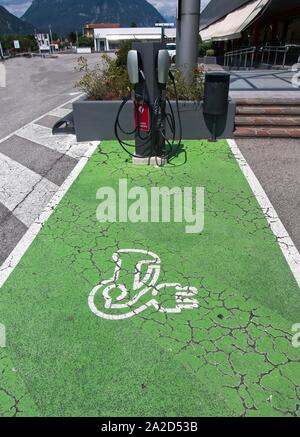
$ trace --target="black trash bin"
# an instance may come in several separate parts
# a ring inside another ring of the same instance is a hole
[[[206,73],[205,78],[204,98],[203,109],[204,114],[208,116],[212,117],[212,140],[216,141],[216,133],[218,117],[223,116],[228,112],[229,95],[230,81],[230,74],[226,72],[210,72]]]

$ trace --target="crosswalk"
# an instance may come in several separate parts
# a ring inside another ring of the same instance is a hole
[[[28,124],[0,141],[0,266],[5,262],[15,247],[64,183],[83,157],[87,155],[90,149],[95,147],[95,143],[77,143],[75,135],[52,135],[52,127],[58,120],[71,112],[71,101],[66,104],[52,110],[47,114]]]

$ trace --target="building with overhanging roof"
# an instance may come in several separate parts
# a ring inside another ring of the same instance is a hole
[[[122,26],[118,23],[86,23],[84,27],[84,34],[89,37],[94,37],[94,30],[97,29],[106,29],[115,28],[119,28]]]
[[[219,54],[223,51],[234,50],[247,47],[268,47],[292,46],[296,48],[300,43],[300,0],[212,0],[201,14],[201,19],[200,34],[203,41],[207,41],[213,42],[216,49]]]
[[[133,27],[129,28],[98,28],[94,29],[94,33],[95,51],[109,51],[118,49],[121,43],[125,41],[160,41],[162,34],[161,27]],[[176,36],[176,28],[166,28],[164,32],[167,42],[175,42]]]

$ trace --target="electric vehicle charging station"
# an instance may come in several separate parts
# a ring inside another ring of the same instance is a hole
[[[130,81],[134,86],[134,89],[132,97],[134,102],[135,120],[135,127],[136,131],[135,136],[135,159],[156,156],[161,158],[164,152],[165,142],[164,138],[165,132],[165,121],[166,85],[168,80],[170,64],[169,57],[165,44],[161,43],[138,43],[133,45],[133,50],[129,52],[128,61],[128,70]],[[135,81],[138,72],[139,80]],[[133,76],[130,72],[134,72]]]
[[[173,85],[176,89],[176,84],[170,68],[170,62],[166,45],[164,41],[158,42],[134,43],[128,57],[128,72],[133,92],[123,101],[118,100],[90,101],[83,98],[73,103],[73,113],[71,121],[66,117],[58,122],[52,133],[58,133],[62,131],[62,126],[66,125],[71,134],[75,132],[78,141],[113,140],[117,139],[119,143],[133,159],[133,163],[148,164],[166,164],[171,153],[181,149],[181,139],[187,140],[192,139],[198,140],[205,139],[215,140],[233,138],[235,122],[235,102],[229,99],[229,76],[227,72],[207,73],[205,77],[205,101],[196,101],[180,100],[170,101],[166,92],[166,84],[169,78],[173,81]],[[191,78],[192,71],[197,66],[200,7],[200,0],[178,0],[177,27],[177,67],[188,82]]]
[[[176,136],[176,123],[174,111],[166,93],[166,87],[169,77],[173,82],[176,97],[177,95],[175,80],[170,69],[170,58],[166,45],[163,41],[159,43],[135,43],[128,54],[127,66],[129,78],[133,88],[131,98],[133,102],[134,118],[134,130],[129,132],[127,127],[121,125],[120,116],[126,104],[130,99],[125,99],[119,109],[115,124],[115,134],[120,144],[127,153],[132,156],[135,163],[164,165],[170,156],[174,152],[173,148]],[[200,4],[199,0],[186,1],[178,0],[177,30],[177,43],[178,49],[177,66],[181,71],[187,82],[189,82],[193,69],[197,64],[197,49],[200,18]],[[228,111],[230,75],[225,72],[212,72],[205,75],[205,92],[203,106],[203,112],[206,124],[210,126],[211,140],[217,141],[218,117],[226,117]],[[135,149],[133,153],[129,149],[132,145],[121,139],[121,133],[135,134]],[[177,97],[176,104],[179,128],[179,142],[176,149],[180,149],[182,138],[182,121]],[[167,123],[172,138],[168,138],[166,127]]]
[[[134,119],[135,149],[134,154],[127,149],[131,146],[120,139],[119,132],[124,130],[120,124],[119,117],[128,99],[124,100],[118,113],[115,126],[115,132],[121,146],[132,156],[135,163],[144,163],[145,158],[148,161],[152,159],[157,163],[163,164],[167,160],[166,141],[169,142],[166,136],[166,120],[167,116],[166,107],[167,100],[166,91],[166,87],[170,72],[170,60],[168,51],[165,44],[161,42],[154,42],[150,43],[138,43],[134,44],[132,50],[129,51],[127,65],[129,78],[133,88],[131,97],[134,104]]]
[[[166,92],[166,85],[169,78],[171,78],[177,95],[175,80],[170,69],[170,58],[165,43],[136,43],[129,52],[127,64],[129,78],[133,88],[131,98],[133,102],[134,120],[134,129],[131,133],[135,134],[135,151],[130,153],[129,149],[132,145],[122,140],[119,133],[126,133],[125,126],[121,127],[120,116],[129,99],[124,100],[118,112],[115,125],[115,133],[119,143],[128,154],[132,156],[134,163],[164,165],[170,156],[174,152],[173,148],[176,136],[176,121],[172,107]],[[205,76],[203,111],[205,122],[209,128],[211,141],[216,141],[218,136],[218,120],[227,116],[229,103],[229,96],[230,74],[226,72],[208,72]],[[178,151],[182,140],[182,123],[178,100],[176,99],[177,116],[179,127],[179,141],[177,145]],[[167,136],[167,122],[172,135],[172,139]]]

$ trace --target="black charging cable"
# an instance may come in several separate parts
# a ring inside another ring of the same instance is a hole
[[[120,117],[124,108],[128,101],[132,100],[132,96],[129,96],[123,100],[116,117],[114,128],[115,135],[118,142],[125,152],[129,155],[135,158],[139,158],[141,157],[129,151],[128,149],[136,146],[127,142],[121,139],[119,131],[125,135],[132,135],[137,133],[142,141],[146,141],[141,145],[143,146],[147,145],[152,139],[152,126],[150,126],[150,130],[148,135],[144,139],[140,134],[140,112],[137,113],[137,125],[134,130],[129,132],[122,128],[120,121]],[[144,82],[143,93],[142,95],[135,94],[135,99],[138,97],[142,102],[142,107],[145,103],[146,85],[145,75],[141,69],[139,71]]]
[[[115,136],[119,144],[126,153],[132,157],[136,158],[140,158],[141,157],[133,153],[128,150],[128,147],[135,147],[135,145],[127,142],[121,139],[120,136],[119,129],[123,134],[127,135],[131,135],[137,132],[138,128],[138,126],[132,131],[131,132],[127,132],[123,129],[122,128],[120,124],[120,117],[123,110],[125,106],[131,98],[131,96],[126,98],[122,101],[122,103],[117,114],[114,128]],[[151,135],[143,144],[143,146],[148,144],[151,139]]]
[[[125,106],[132,97],[130,96],[123,100],[117,114],[114,129],[115,135],[120,145],[127,154],[135,158],[139,158],[141,157],[129,151],[128,148],[136,147],[134,145],[122,140],[120,137],[119,131],[125,135],[131,135],[138,133],[139,137],[142,141],[146,141],[140,146],[144,146],[153,140],[153,132],[159,132],[166,142],[169,148],[169,152],[165,151],[161,156],[161,151],[156,149],[153,143],[156,141],[151,143],[151,154],[156,156],[160,154],[161,160],[165,159],[170,163],[171,158],[177,155],[181,147],[182,141],[182,122],[180,112],[176,82],[173,74],[170,70],[169,76],[173,84],[176,103],[176,107],[179,126],[179,141],[176,148],[176,154],[173,151],[176,135],[176,123],[174,111],[170,101],[168,98],[164,99],[160,96],[155,100],[152,110],[152,117],[151,117],[149,134],[144,137],[140,136],[140,113],[137,114],[137,125],[134,130],[129,132],[122,128],[120,121],[121,114]],[[145,103],[145,96],[146,84],[145,77],[142,71],[140,70],[141,75],[144,81],[143,96],[137,95],[134,97],[139,97],[143,106]],[[167,122],[172,135],[172,139],[167,138],[164,127],[164,121]],[[166,104],[168,104],[170,112],[166,112]],[[156,158],[156,162],[158,166],[162,166],[162,163],[159,165]]]
[[[172,72],[170,70],[169,72],[169,76],[172,82],[174,90],[176,106],[179,128],[179,141],[176,148],[176,153],[174,154],[173,152],[173,156],[176,156],[180,150],[182,143],[183,130],[182,126],[182,122],[179,105],[179,101],[175,78]],[[173,139],[172,150],[175,142],[176,130],[175,132],[176,126],[175,117],[173,109],[171,103],[168,98],[168,100],[169,106],[172,114],[173,126],[174,126],[173,135]]]

